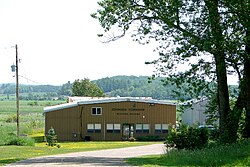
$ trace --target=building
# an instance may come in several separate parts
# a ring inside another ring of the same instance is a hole
[[[45,133],[52,127],[55,129],[59,141],[75,141],[92,140],[97,141],[108,140],[110,141],[127,140],[131,137],[148,136],[165,136],[168,132],[168,127],[176,124],[176,105],[163,101],[144,98],[137,98],[127,97],[125,98],[119,97],[117,98],[112,98],[90,99],[82,101],[76,101],[72,103],[68,103],[44,108],[45,118]]]
[[[190,104],[190,106],[185,108],[183,113],[182,114],[182,124],[193,125],[206,125],[206,123],[207,115],[205,114],[207,103],[208,105],[208,99],[206,98],[202,98],[199,100],[192,100],[186,103]]]

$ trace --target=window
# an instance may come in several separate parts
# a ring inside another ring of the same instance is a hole
[[[168,133],[168,124],[155,124],[155,133]]]
[[[107,133],[120,133],[121,125],[119,124],[107,124]]]
[[[100,107],[92,107],[91,111],[92,115],[101,115],[102,113],[102,108]]]
[[[101,131],[101,124],[87,124],[87,132],[90,133],[100,133]]]
[[[136,124],[136,133],[149,133],[149,124]]]

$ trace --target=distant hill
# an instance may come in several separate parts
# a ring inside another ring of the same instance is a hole
[[[143,96],[144,97],[151,97],[155,99],[175,100],[179,98],[174,96],[173,92],[177,88],[173,85],[163,86],[161,80],[165,78],[158,78],[150,82],[147,76],[116,76],[112,77],[107,77],[100,79],[91,81],[98,85],[104,92],[108,96],[117,97],[115,96],[127,97],[125,96],[139,97]],[[70,96],[72,91],[71,92],[72,83],[68,82],[61,86],[45,85],[20,85],[20,93],[21,99],[32,100],[30,99],[41,100],[45,100],[52,99],[55,97],[59,97]],[[0,94],[6,95],[15,94],[15,84],[0,84]],[[181,98],[185,100],[194,98],[186,92],[181,92]],[[237,86],[231,86],[230,89],[232,93],[230,94],[237,94]]]
[[[58,92],[61,87],[62,86],[45,85],[26,85],[20,84],[19,87],[19,91],[20,93],[24,93],[41,92]],[[0,87],[0,93],[3,94],[14,94],[16,90],[16,85],[14,84],[8,83],[10,84],[1,84]]]
[[[105,93],[109,96],[134,96],[141,97],[139,96],[151,97],[155,99],[175,99],[172,95],[172,90],[176,88],[173,86],[164,87],[159,79],[153,80],[150,84],[147,76],[142,76],[138,77],[134,76],[116,76],[112,77],[108,77],[100,79],[94,81],[99,87],[103,89]]]

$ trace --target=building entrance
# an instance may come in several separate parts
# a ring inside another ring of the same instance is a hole
[[[129,140],[130,137],[133,137],[134,131],[134,124],[123,124],[122,129],[122,136],[123,140]]]

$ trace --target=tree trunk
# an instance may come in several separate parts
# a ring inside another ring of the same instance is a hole
[[[243,136],[247,138],[250,138],[250,31],[249,29],[246,33],[246,56],[244,64],[244,74],[245,94],[245,105],[246,113],[245,124],[245,128],[243,132]]]
[[[222,30],[220,24],[220,16],[218,10],[218,0],[212,0],[214,1],[207,0],[205,1],[207,8],[208,6],[209,14],[209,19],[212,32],[213,39],[215,47],[213,51],[212,50],[215,59],[218,89],[218,101],[220,124],[220,130],[221,138],[222,142],[231,142],[230,139],[229,135],[230,130],[228,126],[228,117],[230,109],[229,104],[229,97],[227,81],[227,73],[226,69],[225,56],[223,44],[224,40],[223,41]]]

